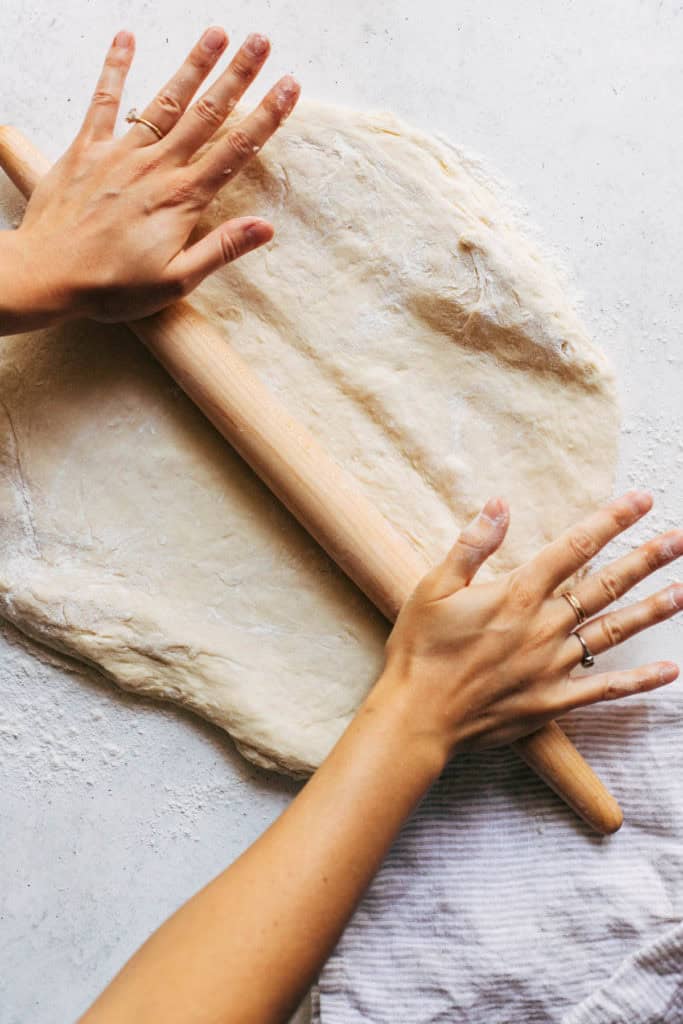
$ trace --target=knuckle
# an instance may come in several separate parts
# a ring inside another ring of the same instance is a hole
[[[465,530],[458,539],[458,544],[470,552],[477,553],[482,551],[486,547],[485,538],[473,531],[469,530]]]
[[[264,98],[262,102],[262,107],[267,113],[276,126],[284,119],[285,113],[280,100],[276,95],[269,93]]]
[[[202,203],[202,197],[195,182],[188,179],[180,179],[173,182],[168,189],[166,196],[166,205],[181,205],[188,204],[193,205]]]
[[[255,76],[256,68],[245,56],[237,55],[233,61],[231,67],[231,71],[237,79],[243,82],[249,82]]]
[[[190,53],[187,59],[187,65],[200,71],[206,71],[212,67],[215,61],[201,46],[196,46]]]
[[[598,575],[599,584],[602,590],[609,603],[616,601],[620,595],[621,591],[620,581],[616,575],[609,571],[604,571]]]
[[[237,259],[241,254],[241,249],[236,239],[228,233],[224,233],[220,237],[221,248],[224,262],[229,263]]]
[[[636,517],[636,511],[631,503],[617,503],[611,510],[611,514],[613,521],[620,531],[625,529],[632,525]]]
[[[648,543],[644,550],[644,559],[646,567],[649,573],[653,573],[658,569],[666,565],[669,560],[668,555],[668,546],[660,541]]]
[[[671,535],[665,535],[652,543],[653,552],[652,559],[652,564],[658,569],[662,568],[670,563],[675,556],[675,551],[671,544],[672,540]]]
[[[625,695],[624,687],[619,682],[617,678],[609,674],[604,681],[602,692],[602,699],[606,701],[618,699]]]
[[[584,530],[576,530],[569,535],[569,545],[574,554],[585,561],[593,557],[596,553],[598,549],[598,544],[589,532]]]
[[[534,607],[538,602],[538,595],[536,589],[528,578],[520,574],[513,573],[510,578],[509,583],[509,587],[510,597],[513,603],[520,609],[524,610]]]
[[[607,616],[602,620],[601,627],[604,641],[610,648],[619,645],[625,638],[625,633],[617,618],[611,616]]]
[[[548,644],[554,640],[555,636],[555,630],[546,623],[535,629],[531,634],[527,643],[529,649],[535,651],[544,649]]]
[[[193,108],[195,115],[212,126],[216,126],[222,123],[224,116],[222,111],[214,99],[209,95],[205,95],[199,99]]]
[[[656,595],[652,600],[653,606],[653,613],[656,619],[661,620],[669,617],[678,608],[674,601],[671,591],[666,590]]]
[[[253,154],[253,144],[249,136],[244,130],[236,129],[229,134],[228,141],[230,148],[239,159],[247,159]]]
[[[133,181],[137,180],[155,172],[160,168],[162,161],[161,155],[155,151],[153,147],[146,147],[136,152],[135,170],[133,176]]]
[[[98,106],[112,106],[118,104],[118,98],[111,92],[104,89],[96,89],[92,96],[92,104]]]
[[[104,63],[107,67],[116,68],[123,68],[127,66],[129,62],[129,58],[125,56],[123,57],[119,56],[112,50],[107,56]]]
[[[156,103],[163,111],[174,116],[179,116],[183,110],[182,104],[174,94],[169,90],[163,90],[157,94]]]

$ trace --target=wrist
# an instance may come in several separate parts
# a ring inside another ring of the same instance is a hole
[[[8,334],[41,328],[62,322],[80,314],[66,284],[58,281],[56,268],[48,268],[41,257],[40,248],[27,231],[20,229],[0,231],[0,334]]]
[[[453,743],[439,730],[431,726],[416,705],[415,692],[409,681],[394,670],[386,667],[360,708],[360,713],[373,714],[382,724],[382,729],[400,753],[401,760],[410,762],[411,770],[423,775],[429,785],[437,779],[453,755]]]

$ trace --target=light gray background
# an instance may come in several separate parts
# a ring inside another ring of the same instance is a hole
[[[18,125],[54,159],[67,146],[77,127],[111,37],[123,26],[136,32],[138,48],[121,109],[143,104],[178,64],[205,25],[223,23],[236,42],[252,29],[270,34],[274,52],[262,81],[293,69],[309,96],[366,108],[390,108],[424,129],[438,131],[481,155],[511,181],[547,243],[573,271],[584,319],[618,367],[625,415],[620,486],[648,485],[658,501],[649,530],[669,528],[681,514],[683,489],[680,235],[683,210],[680,185],[683,151],[683,4],[675,0],[521,0],[421,0],[417,4],[376,0],[206,3],[82,0],[36,4],[4,0],[0,25],[0,66],[3,70],[0,121]],[[123,695],[106,682],[50,665],[8,628],[0,642],[0,1022],[42,1024],[74,1018],[160,920],[237,855],[284,806],[294,786],[245,766],[223,734],[187,715]],[[680,627],[670,624],[629,644],[613,663],[682,656]],[[4,179],[0,184],[3,226],[11,227],[21,215],[24,203]]]

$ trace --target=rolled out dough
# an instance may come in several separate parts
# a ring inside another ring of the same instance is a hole
[[[602,354],[589,342],[554,275],[519,232],[510,214],[480,171],[453,148],[411,129],[388,114],[366,114],[304,103],[265,149],[209,207],[197,235],[233,214],[256,213],[270,218],[278,230],[273,244],[214,275],[192,299],[341,463],[354,473],[371,499],[430,560],[438,559],[489,495],[503,494],[513,507],[510,537],[492,565],[498,571],[514,566],[611,491],[618,423],[613,378]],[[387,625],[261,485],[124,327],[81,322],[0,342],[0,612],[28,634],[93,665],[124,688],[186,705],[229,731],[248,759],[292,773],[305,773],[322,761],[379,671]]]

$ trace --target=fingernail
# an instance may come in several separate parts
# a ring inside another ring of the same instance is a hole
[[[267,51],[269,44],[267,37],[257,33],[252,33],[247,38],[245,42],[245,47],[253,56],[260,57]]]
[[[287,117],[291,112],[297,100],[300,89],[299,85],[292,75],[287,75],[276,85],[276,100],[283,118]]]
[[[507,517],[507,510],[504,502],[498,496],[487,500],[480,514],[482,518],[486,519],[495,525],[499,525]]]
[[[216,27],[211,27],[206,31],[202,37],[202,43],[205,48],[211,52],[215,52],[223,48],[226,40],[226,36],[223,29]]]
[[[641,512],[646,512],[653,506],[653,497],[649,492],[638,490],[634,490],[627,492],[626,497],[631,500],[636,509]]]
[[[672,604],[677,609],[683,609],[683,585],[679,584],[673,586],[670,592]]]
[[[659,667],[659,674],[660,680],[664,683],[674,682],[678,675],[678,666],[673,663],[665,663]]]
[[[133,38],[132,33],[126,30],[120,30],[115,37],[113,41],[113,45],[123,48],[128,48],[132,44]]]
[[[245,227],[245,235],[248,241],[254,243],[261,243],[270,240],[272,232],[271,227],[267,222],[256,220]]]
[[[664,559],[671,561],[683,555],[683,530],[666,536],[661,543],[661,551]]]

